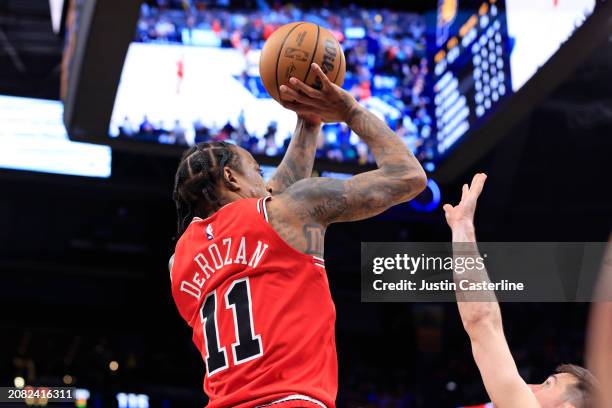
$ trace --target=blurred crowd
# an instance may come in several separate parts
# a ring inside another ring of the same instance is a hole
[[[228,121],[225,125],[218,127],[208,127],[199,119],[190,124],[190,129],[185,126],[177,119],[169,126],[161,122],[153,122],[146,115],[140,124],[134,125],[127,116],[118,127],[120,137],[127,138],[135,138],[142,141],[187,146],[196,143],[212,141],[223,141],[238,145],[255,154],[275,156],[284,154],[291,140],[291,134],[287,134],[281,146],[277,144],[276,138],[278,131],[276,122],[270,122],[264,135],[258,136],[248,132],[244,123],[244,117],[240,115],[237,126]],[[348,161],[363,164],[373,161],[365,143],[355,143],[351,141],[351,129],[344,123],[338,124],[324,124],[318,138],[316,157],[341,162]]]
[[[157,325],[146,330],[148,321],[144,320],[141,327],[128,333],[116,329],[107,334],[101,329],[86,331],[79,329],[79,334],[57,329],[11,330],[0,342],[7,355],[5,370],[0,370],[0,376],[8,385],[16,375],[24,378],[28,384],[84,387],[92,391],[90,406],[111,406],[117,392],[143,392],[151,396],[151,407],[203,406],[205,402],[201,385],[203,363],[188,334],[188,329],[180,325],[173,335],[160,335]],[[469,342],[457,317],[456,304],[436,305],[424,306],[439,313],[439,317],[427,315],[417,320],[419,305],[405,305],[392,308],[393,313],[387,317],[385,352],[377,351],[371,346],[381,340],[381,334],[354,332],[341,326],[338,332],[339,374],[338,407],[387,408],[419,408],[432,407],[451,408],[486,403],[488,399],[470,351]],[[513,352],[522,376],[529,382],[542,382],[556,365],[563,362],[583,363],[583,327],[588,304],[523,304],[513,303],[504,307],[504,318]],[[539,318],[537,327],[523,317],[528,314]],[[346,324],[349,319],[347,314],[339,324]],[[108,365],[112,361],[116,362],[115,368]],[[561,326],[572,329],[559,331]]]
[[[209,8],[205,2],[158,0],[154,6],[144,3],[137,30],[136,42],[178,43],[241,49],[245,56],[251,51],[260,49],[274,30],[284,24],[295,21],[311,21],[331,30],[341,43],[346,56],[347,72],[344,86],[358,100],[380,116],[400,135],[410,149],[422,160],[432,159],[435,149],[431,118],[428,109],[429,99],[425,91],[425,84],[428,73],[424,18],[416,14],[386,10],[368,9],[350,6],[341,10],[301,7],[277,4],[269,8],[264,1],[249,9],[237,9],[233,7],[219,7]],[[145,132],[141,136],[143,125],[139,131],[124,135],[151,138],[151,133],[161,137],[160,142],[180,144],[205,140],[229,140],[247,147],[254,153],[275,155],[283,153],[285,146],[275,145],[271,137],[276,131],[273,121],[264,135],[249,135],[241,123],[233,126],[229,124],[217,129],[195,129],[199,125],[194,122],[195,139],[181,137],[181,131],[174,126],[170,129],[146,124],[149,119],[143,118]],[[320,156],[335,161],[357,161],[361,163],[373,161],[364,144],[342,124],[324,126]],[[257,97],[263,87],[259,78],[249,78],[245,71],[241,80]]]

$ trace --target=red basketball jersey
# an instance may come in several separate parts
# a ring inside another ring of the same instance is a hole
[[[226,407],[334,407],[337,390],[337,361],[334,330],[335,320],[335,307],[332,301],[323,260],[297,251],[286,243],[267,221],[266,201],[273,197],[262,199],[243,199],[228,204],[206,219],[195,218],[179,240],[171,269],[172,295],[181,315],[193,330],[193,341],[202,354],[206,367],[204,389],[209,398],[209,408]]]

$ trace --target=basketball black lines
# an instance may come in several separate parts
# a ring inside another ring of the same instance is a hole
[[[275,74],[275,87],[277,94],[280,100],[280,91],[278,83],[278,70],[280,58],[285,45],[285,43],[294,30],[298,28],[301,24],[302,25],[306,23],[300,23],[295,26],[296,27],[291,28],[284,38],[279,49],[276,61]]]

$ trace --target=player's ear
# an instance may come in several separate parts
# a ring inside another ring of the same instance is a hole
[[[231,191],[236,191],[240,190],[240,185],[239,181],[237,177],[237,172],[229,166],[225,166],[223,170],[224,183],[227,188]]]

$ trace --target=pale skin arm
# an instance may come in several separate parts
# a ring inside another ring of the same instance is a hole
[[[598,284],[597,301],[593,303],[590,317],[587,350],[587,359],[588,367],[599,381],[601,394],[598,397],[596,408],[603,408],[612,406],[612,300],[612,255],[612,240],[610,240],[607,248],[602,267],[601,276]]]
[[[470,339],[473,355],[488,394],[496,408],[539,408],[540,406],[533,393],[520,375],[505,338],[499,305],[493,292],[484,294],[489,301],[475,301],[483,299],[483,292],[456,291],[457,303],[463,325]],[[461,202],[455,206],[447,204],[443,207],[447,222],[452,231],[453,247],[462,257],[479,257],[473,222],[477,200],[483,188],[486,178],[485,174],[476,174],[470,186],[464,184]],[[454,274],[455,280],[464,279],[479,281],[490,281],[486,270],[473,269],[460,275]]]
[[[345,122],[371,149],[379,169],[357,175],[347,180],[324,178],[311,178],[300,180],[269,202],[272,224],[286,241],[300,251],[321,256],[323,252],[323,233],[330,223],[365,219],[379,214],[390,207],[412,199],[424,189],[426,184],[426,175],[420,164],[397,135],[381,120],[357,103],[350,94],[334,84],[327,78],[318,65],[313,64],[312,69],[321,79],[322,86],[319,91],[297,80],[296,82],[299,93],[290,88],[280,88],[286,98],[296,102],[288,102],[284,105],[302,115],[314,115],[326,122]]]

